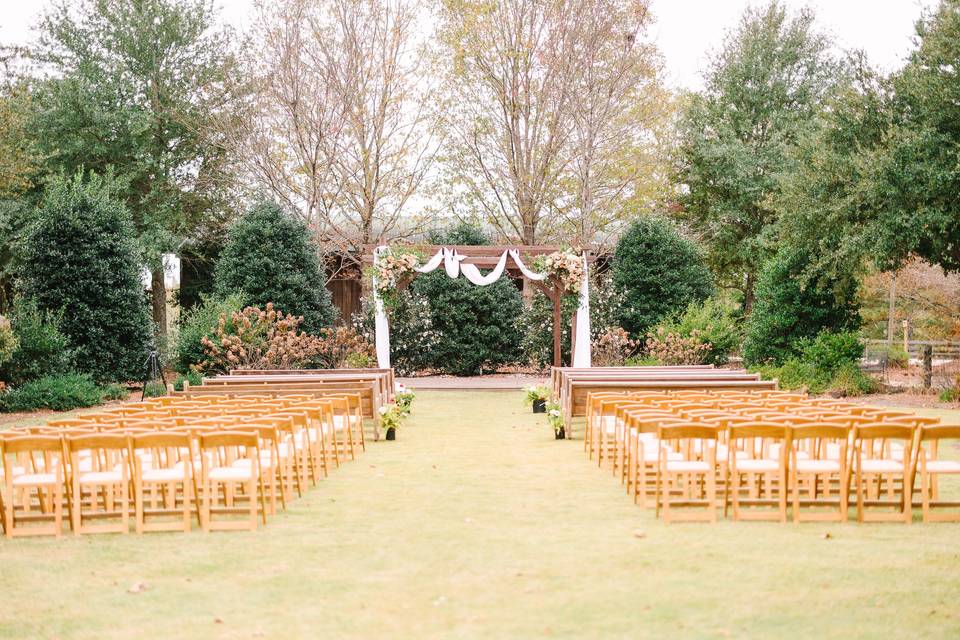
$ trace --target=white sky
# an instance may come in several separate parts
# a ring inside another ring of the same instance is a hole
[[[820,28],[833,35],[840,48],[865,50],[871,63],[886,72],[898,68],[911,48],[914,23],[924,8],[933,8],[938,0],[784,0],[784,4],[792,8],[808,6],[815,10]],[[652,32],[665,57],[667,80],[672,86],[693,89],[701,88],[700,72],[704,69],[708,53],[721,47],[726,30],[735,27],[744,8],[750,5],[762,4],[764,0],[653,0],[653,10],[657,20]],[[50,0],[0,0],[0,44],[24,44],[32,38],[31,28]],[[241,29],[249,24],[253,0],[217,0],[225,20]]]

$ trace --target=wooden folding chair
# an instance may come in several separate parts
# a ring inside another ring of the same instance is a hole
[[[848,518],[848,508],[849,496],[847,462],[848,428],[844,426],[824,424],[793,426],[790,431],[790,481],[794,522],[809,521],[829,521],[846,522]],[[836,507],[831,511],[824,511],[821,507]],[[812,510],[806,514],[801,507],[808,507]],[[831,446],[835,443],[837,447],[836,456]],[[806,492],[806,498],[800,497]]]
[[[123,435],[98,433],[99,434],[66,437],[66,446],[70,456],[70,469],[71,489],[70,496],[72,529],[75,535],[98,533],[116,533],[127,534],[129,530],[130,479],[127,455],[129,451],[127,437]],[[120,523],[87,524],[84,519],[118,519]]]
[[[769,520],[787,522],[787,470],[789,427],[782,424],[763,422],[754,422],[731,426],[727,431],[728,443],[727,474],[725,485],[724,510],[732,503],[733,520]],[[752,508],[775,505],[775,510]],[[746,455],[737,455],[737,451],[743,451]]]
[[[225,431],[216,433],[201,433],[198,438],[202,472],[201,479],[203,527],[206,532],[217,530],[255,530],[258,525],[258,499],[263,521],[266,525],[266,509],[263,482],[259,464],[261,458],[258,433]],[[233,493],[235,488],[243,489],[248,503],[246,508],[234,506],[238,497]],[[245,520],[214,520],[214,514],[248,514]],[[241,455],[251,460],[249,465],[241,467],[232,464]],[[223,501],[220,500],[220,488],[223,488]]]
[[[712,427],[695,423],[661,426],[658,431],[659,460],[656,487],[656,509],[658,518],[662,507],[664,523],[669,523],[676,521],[699,521],[716,522],[716,453],[717,431]],[[676,514],[675,509],[680,506],[689,507],[703,507],[702,511],[687,511]],[[671,459],[670,452],[680,452],[684,459]],[[681,496],[678,500],[670,498],[674,490]]]
[[[0,443],[3,465],[5,492],[3,499],[4,532],[7,538],[38,535],[51,535],[59,537],[62,533],[65,475],[66,467],[61,437],[57,436],[29,435],[6,436]],[[43,524],[26,526],[26,523],[39,523]]]
[[[164,531],[191,532],[191,513],[196,509],[199,523],[200,509],[196,501],[197,487],[193,463],[193,450],[190,434],[182,432],[165,431],[139,434],[131,436],[135,510],[135,527],[137,533]],[[147,522],[147,518],[159,517],[180,516],[180,520]],[[150,506],[146,504],[145,493],[150,490]]]
[[[960,460],[938,459],[938,451],[940,442],[947,439],[960,440],[960,424],[939,424],[921,427],[919,434],[919,470],[921,482],[922,510],[923,522],[960,522],[960,511],[938,512],[934,510],[960,507],[960,502],[940,499],[937,481],[938,476],[951,474],[956,475],[960,474]]]
[[[911,453],[915,432],[913,427],[888,423],[871,423],[854,427],[854,464],[857,505],[857,518],[859,522],[872,521],[891,521],[908,523],[912,522],[912,474]],[[891,443],[897,443],[902,453],[897,460],[891,454]],[[869,507],[894,509],[893,513],[886,511],[868,511]],[[881,498],[884,482],[887,486],[886,499]]]

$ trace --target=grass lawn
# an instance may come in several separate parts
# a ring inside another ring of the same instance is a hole
[[[520,392],[423,392],[418,395],[411,420],[394,443],[371,443],[359,461],[347,465],[256,533],[164,534],[0,541],[0,637],[115,638],[282,638],[527,638],[531,637],[610,638],[878,638],[960,638],[960,525],[846,525],[738,523],[664,525],[631,503],[616,480],[586,460],[580,440],[555,442],[543,419],[522,406]],[[960,422],[960,412],[939,413]],[[129,593],[140,582],[146,590]]]

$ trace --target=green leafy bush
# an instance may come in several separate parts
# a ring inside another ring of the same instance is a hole
[[[853,362],[845,362],[837,368],[829,385],[829,390],[832,394],[853,397],[877,392],[879,385],[875,380],[865,373]]]
[[[89,374],[71,374],[44,377],[15,388],[0,396],[0,410],[7,412],[21,412],[45,409],[64,411],[82,407],[94,406],[102,402],[104,391]]]
[[[11,317],[11,325],[17,340],[17,345],[8,361],[0,367],[0,378],[11,386],[18,386],[41,377],[66,373],[71,367],[71,354],[67,337],[60,330],[62,312],[41,311],[34,301],[20,298],[15,301],[14,311]]]
[[[212,336],[217,328],[220,316],[230,320],[233,314],[242,311],[244,297],[242,293],[235,292],[224,296],[201,296],[201,304],[186,313],[182,318],[177,333],[173,353],[173,366],[176,371],[184,374],[190,372],[192,368],[205,360],[205,355],[202,340],[205,336]]]
[[[530,307],[524,309],[518,320],[518,325],[521,332],[521,348],[524,361],[536,367],[541,368],[553,365],[553,305],[551,300],[538,290],[534,294]],[[614,288],[612,275],[608,272],[601,274],[591,274],[590,299],[591,339],[595,343],[611,327],[617,327],[624,299],[624,293]],[[571,322],[578,305],[578,296],[567,295],[562,297],[561,310],[561,354],[564,362],[570,362]]]
[[[125,385],[117,383],[110,383],[102,387],[102,398],[104,401],[125,400],[130,396],[130,389]]]
[[[428,300],[421,295],[415,294],[408,288],[398,293],[395,306],[390,312],[390,341],[391,365],[399,375],[409,375],[429,367],[432,363],[431,352],[439,342],[439,333],[434,329],[432,311]],[[372,344],[375,344],[373,296],[364,299],[362,311],[354,317],[354,328]]]
[[[0,315],[0,365],[9,361],[12,357],[18,346],[18,342],[13,330],[9,319]]]
[[[844,332],[836,333],[825,331],[819,334],[815,339],[802,338],[797,345],[800,352],[800,359],[810,363],[818,368],[833,372],[848,364],[857,364],[863,355],[864,346],[857,334],[852,332]]]
[[[179,374],[174,382],[174,387],[176,391],[182,391],[184,387],[184,381],[188,382],[190,386],[200,386],[203,382],[203,375],[200,373],[195,371],[191,371],[184,374]]]
[[[522,311],[521,293],[509,278],[503,278],[487,286],[479,287],[462,278],[451,279],[441,269],[432,273],[419,276],[411,285],[414,292],[428,301],[432,311],[433,326],[439,338],[430,355],[429,366],[435,370],[456,375],[477,375],[482,369],[491,370],[502,364],[519,361],[521,355],[520,350],[521,336],[517,327],[517,320]]]
[[[670,315],[684,309],[694,302],[701,302],[715,293],[713,278],[698,247],[691,241],[683,237],[672,223],[660,217],[645,217],[635,220],[619,240],[612,265],[614,286],[625,294],[618,324],[630,332],[635,339],[642,339],[650,328]]]
[[[313,334],[323,327],[331,325],[336,317],[317,248],[311,240],[306,225],[281,210],[280,206],[272,202],[262,202],[256,205],[230,228],[226,245],[220,255],[215,272],[215,291],[222,299],[237,291],[244,292],[243,306],[264,306],[271,302],[286,313],[304,317],[303,330]]]
[[[163,382],[154,380],[147,382],[144,388],[143,396],[148,398],[161,397],[167,395],[167,389]]]
[[[517,321],[522,311],[522,296],[510,278],[504,277],[487,286],[477,286],[462,277],[451,280],[441,268],[431,273],[418,276],[411,285],[414,294],[427,300],[431,308],[432,323],[439,339],[429,355],[428,367],[438,371],[455,375],[474,375],[520,359],[521,336],[517,327]],[[447,229],[430,234],[430,239],[434,244],[455,245],[484,245],[490,242],[479,228],[464,222]]]
[[[779,366],[770,365],[755,367],[752,371],[759,372],[764,379],[777,379],[781,389],[794,390],[805,388],[812,394],[819,394],[827,390],[832,377],[830,372],[818,369],[814,365],[792,357]]]
[[[779,364],[799,354],[801,338],[814,338],[822,331],[842,332],[856,329],[860,323],[855,291],[838,284],[841,290],[822,290],[814,283],[804,284],[803,273],[813,258],[803,249],[784,247],[765,266],[759,277],[756,289],[756,303],[747,324],[743,350],[744,360],[749,364]]]
[[[740,328],[731,308],[714,298],[709,298],[701,302],[694,302],[688,305],[684,311],[660,322],[654,329],[654,333],[659,330],[686,338],[691,337],[695,332],[701,341],[710,346],[702,356],[701,363],[706,364],[724,365],[728,362],[730,354],[738,349],[741,338]]]
[[[57,178],[48,186],[41,204],[17,247],[15,267],[19,292],[24,298],[34,300],[41,311],[64,312],[59,325],[74,351],[74,367],[98,380],[130,380],[141,376],[152,326],[140,276],[142,262],[130,216],[122,202],[112,196],[109,185],[98,177],[85,181],[79,174],[71,179]]]

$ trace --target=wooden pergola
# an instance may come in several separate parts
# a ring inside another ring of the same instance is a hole
[[[429,258],[444,248],[455,251],[465,257],[462,262],[475,265],[478,269],[489,270],[495,268],[504,251],[517,250],[525,265],[529,267],[536,256],[547,255],[563,249],[557,245],[439,245],[413,243],[404,247],[418,251]],[[563,292],[563,285],[553,277],[545,281],[529,281],[551,300],[553,307],[553,366],[562,366],[561,355],[561,308]],[[365,267],[373,265],[373,255],[376,245],[363,245],[363,263]],[[512,260],[508,260],[506,270],[513,278],[522,278],[522,273]],[[596,253],[589,249],[584,251],[589,265],[596,261]],[[570,340],[575,341],[576,331],[576,319],[574,315]],[[572,344],[571,353],[576,346]],[[409,284],[407,281],[401,288]]]

